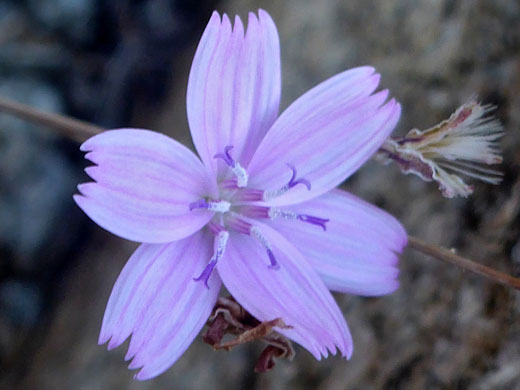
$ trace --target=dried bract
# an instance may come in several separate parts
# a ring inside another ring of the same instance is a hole
[[[502,163],[498,142],[503,133],[502,125],[488,113],[494,108],[472,100],[458,108],[448,119],[429,129],[422,131],[413,128],[404,138],[389,138],[377,153],[376,158],[384,163],[394,162],[399,166],[402,172],[415,174],[425,181],[436,181],[443,195],[449,199],[457,196],[468,197],[473,191],[473,186],[466,184],[460,174],[492,184],[499,184],[502,179],[502,173],[496,170],[485,166]]]
[[[282,329],[291,329],[291,326],[287,326],[281,318],[279,318],[269,321],[260,322],[246,311],[235,301],[231,298],[219,298],[213,312],[208,320],[208,328],[203,338],[204,342],[210,345],[216,350],[224,349],[229,351],[236,346],[257,340],[261,340],[268,344],[261,354],[255,367],[255,372],[265,372],[271,370],[275,365],[274,358],[286,358],[291,361],[295,354],[291,343],[287,338],[276,332],[275,327]],[[238,336],[229,341],[222,341],[227,333]]]

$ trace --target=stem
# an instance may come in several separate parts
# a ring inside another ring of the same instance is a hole
[[[408,236],[408,245],[412,248],[422,253],[443,261],[457,266],[465,270],[478,274],[498,283],[518,289],[520,289],[520,279],[475,262],[471,260],[455,254],[447,248],[439,247],[412,236]]]
[[[41,112],[27,105],[15,102],[4,98],[0,98],[0,111],[7,113],[36,124],[46,126],[57,130],[64,135],[76,141],[81,142],[94,135],[98,134],[104,130],[103,128],[72,118],[57,114]]]
[[[6,99],[0,98],[0,111],[8,113],[36,124],[47,126],[56,129],[66,136],[80,142],[103,131],[103,128],[78,120],[58,114],[47,113],[36,110],[29,106]],[[410,247],[422,253],[443,261],[457,266],[463,269],[483,276],[498,283],[518,289],[520,289],[520,279],[507,274],[477,263],[471,260],[455,254],[448,249],[433,245],[412,236],[408,236],[408,243]]]

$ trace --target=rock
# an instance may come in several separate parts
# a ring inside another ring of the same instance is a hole
[[[6,388],[157,388],[174,387],[191,389],[266,388],[374,389],[469,388],[484,389],[519,388],[518,372],[520,323],[520,302],[515,292],[408,250],[401,258],[400,288],[393,295],[377,298],[336,296],[354,337],[354,354],[350,363],[337,357],[317,362],[299,347],[293,363],[280,362],[274,371],[264,376],[252,375],[254,353],[248,347],[227,353],[215,353],[198,339],[169,372],[145,384],[134,382],[124,360],[124,347],[109,353],[95,343],[111,287],[133,247],[115,237],[110,241],[107,234],[97,234],[75,257],[79,264],[67,277],[55,299],[56,309],[37,347],[27,352],[34,359],[22,378]],[[501,186],[478,185],[474,198],[453,201],[443,198],[434,184],[423,183],[414,177],[401,175],[396,169],[369,164],[347,181],[346,189],[391,211],[413,235],[457,250],[462,254],[493,267],[510,272],[520,264],[518,205],[520,182],[518,145],[520,69],[519,4],[510,0],[441,1],[419,0],[336,1],[267,0],[261,4],[273,17],[279,29],[282,45],[283,87],[283,108],[315,84],[338,72],[354,66],[372,64],[382,75],[382,88],[388,88],[404,107],[397,131],[403,133],[414,127],[425,128],[436,124],[476,92],[486,103],[499,103],[498,117],[506,124],[506,138],[503,144],[506,176]],[[188,47],[176,57],[177,77],[169,87],[170,104],[165,104],[160,114],[134,102],[139,99],[123,85],[113,87],[114,98],[108,106],[113,121],[125,116],[113,112],[124,99],[131,100],[133,116],[141,126],[182,134],[182,139],[189,143],[184,106],[186,80],[194,47]],[[157,21],[157,35],[168,36],[173,29],[164,19],[166,2],[138,2],[143,9],[142,23],[149,28]],[[218,10],[244,17],[261,5],[255,0],[224,0]],[[118,80],[120,85],[132,79],[131,75]],[[197,16],[204,21],[210,17],[202,12]],[[116,59],[128,67],[123,55]],[[111,74],[121,71],[115,64]]]
[[[38,323],[43,307],[44,300],[42,292],[34,283],[11,278],[0,282],[0,362],[17,352],[22,343],[30,332]]]
[[[14,279],[8,279],[0,282],[0,308],[1,318],[15,327],[22,328],[31,328],[37,323],[43,304],[42,294],[39,288],[33,283],[23,281]]]
[[[41,23],[45,28],[58,33],[63,34],[68,38],[79,43],[85,43],[90,41],[93,37],[95,30],[97,20],[95,18],[97,6],[97,1],[91,0],[28,0],[28,6],[30,11],[37,21]]]
[[[11,265],[15,270],[32,273],[41,270],[44,264],[48,267],[54,261],[44,257],[46,245],[54,239],[62,223],[57,217],[63,213],[64,207],[72,208],[71,195],[74,191],[78,176],[72,169],[71,165],[63,151],[59,150],[56,145],[57,136],[51,131],[39,128],[7,115],[0,115],[0,216],[0,246],[10,254]],[[0,96],[6,96],[46,112],[59,112],[63,110],[63,104],[60,95],[48,85],[37,80],[29,79],[5,79],[0,82]],[[63,248],[67,247],[67,243],[60,243]],[[55,261],[60,257],[56,252]]]

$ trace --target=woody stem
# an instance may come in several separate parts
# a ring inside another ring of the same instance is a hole
[[[81,142],[94,135],[98,134],[105,129],[89,123],[72,118],[57,114],[41,112],[27,105],[6,99],[0,97],[0,111],[11,114],[17,117],[33,123],[49,127],[57,130],[64,135],[76,141]]]
[[[428,243],[418,238],[412,236],[408,236],[408,246],[422,253],[430,256],[447,263],[455,265],[463,269],[485,277],[493,281],[516,289],[520,289],[520,279],[475,262],[474,261],[458,255],[452,252],[451,250]]]
[[[0,98],[0,112],[8,113],[20,118],[36,124],[43,125],[57,130],[65,136],[80,142],[94,135],[101,133],[104,129],[98,126],[72,118],[58,114],[48,113],[42,112],[31,107],[5,98]],[[455,254],[448,249],[431,244],[412,236],[408,236],[408,243],[411,248],[442,261],[455,265],[465,270],[478,274],[498,283],[518,289],[520,289],[520,279],[475,262],[471,260]]]

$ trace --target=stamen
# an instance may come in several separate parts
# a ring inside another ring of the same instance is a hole
[[[266,251],[267,253],[271,264],[268,267],[268,268],[276,270],[278,270],[280,267],[276,260],[273,253],[271,249],[267,248],[266,247]]]
[[[270,245],[266,238],[262,235],[258,228],[254,226],[252,226],[250,230],[251,236],[252,236],[260,242],[260,243],[264,248],[265,249],[270,261],[270,266],[269,264],[268,268],[276,270],[278,270],[280,267],[276,260],[276,259],[273,253]]]
[[[212,258],[208,264],[199,276],[192,279],[197,282],[202,281],[203,281],[207,289],[208,288],[209,289],[208,281],[214,268],[215,267],[217,262],[216,260]]]
[[[280,217],[284,219],[290,220],[294,220],[298,219],[298,214],[294,212],[290,211],[287,211],[276,208],[271,208],[269,211],[268,215],[271,220],[273,220]]]
[[[297,220],[319,226],[326,232],[326,224],[330,219],[326,219],[304,214],[299,214],[295,212],[274,208],[263,207],[263,206],[246,205],[239,208],[238,211],[240,214],[250,218],[268,218],[272,220],[277,218],[281,218],[289,220]]]
[[[192,211],[195,209],[208,209],[209,207],[209,205],[205,199],[200,199],[196,201],[189,204],[189,210]]]
[[[297,220],[319,226],[326,232],[326,223],[330,221],[329,219],[326,219],[308,215],[304,214],[298,214],[294,212],[290,211],[283,210],[275,208],[270,208],[268,214],[269,218],[273,220],[279,217],[289,220]]]
[[[195,209],[205,209],[216,212],[220,213],[224,213],[228,212],[231,206],[231,203],[223,200],[217,201],[208,201],[205,199],[200,199],[196,201],[189,204],[190,211],[193,211]]]
[[[208,210],[221,213],[225,213],[228,212],[231,206],[231,203],[223,200],[215,202],[209,202],[209,205]]]
[[[227,180],[223,180],[220,184],[220,188],[223,189],[236,189],[238,188],[236,179],[231,179]]]
[[[292,174],[291,178],[287,184],[277,190],[271,191],[264,191],[263,197],[262,201],[268,201],[284,194],[290,189],[299,184],[305,185],[310,192],[311,188],[311,183],[307,179],[303,178],[296,179],[297,171],[295,167],[291,163],[286,165],[292,170]]]
[[[304,178],[296,179],[297,173],[296,168],[291,164],[286,163],[288,164],[287,165],[292,171],[292,176],[288,184],[289,188],[291,188],[297,185],[298,184],[302,184],[306,186],[309,191],[311,190],[311,183],[307,180]]]
[[[235,164],[234,160],[232,158],[229,153],[233,148],[233,146],[231,145],[229,145],[224,148],[224,153],[218,153],[214,155],[214,158],[219,158],[223,160],[228,166],[233,167]]]
[[[224,226],[212,221],[210,221],[207,225],[210,230],[213,234],[217,235],[221,232],[225,231],[225,230]]]
[[[308,190],[311,190],[311,183],[307,179],[303,178],[296,179],[297,172],[294,166],[290,164],[286,165],[291,169],[292,173],[291,177],[288,183],[276,190],[272,191],[266,191],[255,189],[246,188],[239,192],[234,196],[234,200],[239,201],[268,201],[280,196],[284,194],[292,188],[298,184],[302,184],[306,186]],[[225,188],[237,188],[240,186],[231,187],[232,183],[227,184],[225,180],[226,186]]]
[[[248,176],[246,171],[239,163],[235,163],[235,164],[231,169],[237,178],[237,187],[242,188],[247,187],[248,180]]]
[[[260,201],[264,200],[264,194],[265,192],[263,190],[253,189],[246,188],[237,193],[234,197],[234,200],[239,201]]]
[[[326,225],[327,222],[329,222],[329,219],[325,219],[312,216],[303,214],[299,214],[301,215],[298,215],[297,219],[301,221],[310,223],[311,224],[319,226],[325,231],[327,230]]]
[[[239,233],[248,235],[251,233],[252,225],[236,217],[232,216],[231,216],[227,218],[226,224],[229,229],[235,231]]]
[[[225,251],[226,245],[229,238],[229,233],[226,231],[222,231],[218,233],[217,242],[217,248],[215,252],[210,261],[199,276],[192,280],[199,281],[204,281],[205,286],[209,289],[208,281],[210,276],[218,261],[223,255]]]
[[[217,153],[213,158],[219,158],[223,160],[229,166],[236,177],[236,184],[238,188],[243,188],[247,186],[248,180],[248,176],[246,170],[238,163],[234,161],[229,152],[233,149],[233,145],[229,145],[224,148],[224,153]]]
[[[247,205],[249,206],[243,206],[238,209],[238,212],[242,215],[252,218],[269,218],[270,216],[269,217],[270,208],[261,206],[251,206]]]

